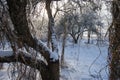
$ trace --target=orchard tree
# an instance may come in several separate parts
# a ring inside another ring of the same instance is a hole
[[[89,44],[90,43],[90,39],[91,33],[95,33],[96,35],[100,35],[99,30],[98,32],[98,27],[99,25],[102,26],[102,22],[98,20],[100,19],[99,18],[97,14],[98,13],[96,13],[93,11],[89,11],[86,13],[81,15],[80,26],[82,26],[85,32],[86,30],[88,32],[87,37],[88,35],[88,39],[87,43]]]

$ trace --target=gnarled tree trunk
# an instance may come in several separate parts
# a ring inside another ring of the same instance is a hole
[[[55,60],[52,60],[50,59],[55,57],[50,57],[51,53],[54,54],[51,51],[38,40],[35,38],[33,38],[30,32],[28,25],[28,23],[26,15],[26,10],[27,0],[7,0],[7,2],[9,9],[10,16],[14,26],[15,30],[14,29],[15,34],[17,37],[17,43],[20,48],[27,45],[29,47],[31,47],[37,51],[39,51],[41,55],[45,58],[48,64],[49,65],[45,65],[47,66],[45,70],[44,68],[43,71],[40,71],[42,78],[42,80],[59,80],[59,59]],[[48,2],[45,4],[48,4],[48,9],[50,9],[49,2],[49,0],[45,1]],[[56,50],[57,50],[56,46],[54,45],[53,44],[53,49]],[[52,22],[51,17],[49,17],[50,20],[48,21]],[[51,28],[53,27],[50,24]],[[54,36],[51,37],[54,38]],[[54,18],[53,21],[54,23]],[[54,25],[53,23],[52,25]],[[51,0],[50,1],[51,3]],[[52,36],[52,33],[51,34]],[[53,42],[54,44],[54,41]]]
[[[109,48],[109,67],[110,75],[109,80],[120,80],[120,1],[118,0],[113,0],[112,5],[112,14],[113,20],[112,25],[109,32],[110,32],[109,35],[109,39],[110,43]]]

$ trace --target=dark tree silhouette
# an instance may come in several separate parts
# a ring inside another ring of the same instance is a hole
[[[113,0],[112,3],[112,13],[113,21],[109,30],[109,39],[110,43],[109,48],[109,67],[110,75],[109,80],[119,80],[120,78],[120,9],[119,4],[120,6],[120,1],[118,0]]]
[[[49,25],[51,29],[51,31],[50,29],[53,50],[55,52],[50,52],[52,51],[41,42],[41,41],[31,35],[30,29],[28,25],[28,22],[26,14],[26,7],[28,3],[28,1],[26,0],[6,0],[7,2],[8,7],[9,7],[8,11],[14,27],[14,28],[13,32],[11,28],[8,24],[4,27],[4,29],[6,33],[7,38],[11,44],[11,46],[13,50],[13,54],[5,56],[1,56],[0,58],[0,62],[2,63],[6,62],[10,63],[11,62],[19,62],[31,67],[39,70],[41,74],[42,80],[59,80],[59,61],[58,57],[57,52],[58,51],[57,46],[54,41],[56,41],[54,31],[52,29],[54,25],[54,20],[51,15],[50,17],[51,12],[50,5],[52,0],[47,0],[46,3],[46,8],[48,12],[49,21]],[[20,50],[23,46],[24,47],[27,49],[29,47],[33,48],[35,50],[41,54],[47,62],[47,65],[45,62],[30,55],[25,53],[24,51]],[[58,0],[54,0],[52,1],[56,1]],[[57,57],[54,57],[55,56]]]

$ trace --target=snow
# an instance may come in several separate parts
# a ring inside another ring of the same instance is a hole
[[[7,68],[3,68],[5,69],[0,70],[0,80],[11,80],[8,75]],[[6,66],[5,64],[4,66]]]
[[[92,43],[94,44],[86,44],[86,39],[83,40],[78,42],[78,44],[74,44],[71,39],[70,41],[69,39],[65,42],[67,42],[65,48],[65,63],[63,67],[61,68],[60,73],[60,80],[108,80],[108,67],[107,62],[108,44],[104,44],[104,46],[102,45],[103,46],[98,46],[94,43],[95,41]],[[1,71],[0,69],[0,80],[12,80],[8,77],[8,73],[7,70],[8,66],[7,63]],[[12,51],[5,49],[7,50],[2,50],[1,48],[0,52],[0,56],[8,56],[12,55]],[[50,57],[55,59],[53,60],[57,60],[58,58],[58,54],[54,53],[51,52],[51,53]],[[60,41],[59,43],[59,47],[58,45],[59,51],[61,51],[62,48],[61,47],[62,43]],[[42,43],[40,44],[45,46],[47,46]],[[59,52],[60,55],[61,52]]]
[[[49,49],[48,48],[46,45],[46,44],[39,40],[37,43],[42,46],[44,50],[48,51],[50,55],[50,58],[54,61],[59,59],[59,55],[57,53],[57,49],[53,52]],[[57,48],[57,44],[56,40],[52,39],[55,41],[54,44]]]
[[[55,61],[59,59],[59,57],[57,53],[56,52],[52,52],[50,55],[50,59],[51,57],[52,61]]]
[[[68,42],[66,46],[65,53],[65,65],[66,66],[62,67],[61,72],[61,80],[108,80],[108,76],[107,71],[108,73],[107,66],[107,51],[108,45],[105,45],[101,47],[100,45],[100,47],[94,44],[86,44],[84,43],[85,41],[81,42],[80,42],[77,44],[70,43]]]
[[[5,51],[0,51],[0,57],[11,56],[13,55],[13,52],[8,50],[3,50]]]
[[[58,43],[56,39],[56,34],[54,33],[52,33],[52,43],[54,48],[54,52],[53,50],[52,54],[50,54],[50,58],[54,59],[52,60],[55,61],[59,59],[58,50]]]

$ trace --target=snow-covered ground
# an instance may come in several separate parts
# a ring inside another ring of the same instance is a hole
[[[107,61],[107,51],[108,45],[100,46],[98,46],[94,44],[87,44],[83,43],[86,41],[82,41],[77,44],[74,44],[69,42],[66,44],[65,55],[65,64],[63,68],[61,70],[61,80],[108,80],[108,76]]]
[[[66,45],[65,52],[65,63],[63,67],[62,67],[60,72],[61,72],[60,74],[61,80],[108,80],[108,76],[107,63],[107,54],[108,52],[107,53],[108,46],[107,44],[100,46],[98,46],[94,44],[88,44],[84,43],[87,41],[83,40],[78,42],[78,44],[72,44],[74,43],[70,40],[68,40]],[[4,69],[0,70],[0,80],[11,80],[8,75],[7,70],[6,68],[2,68]],[[61,49],[61,41],[59,44],[59,49]],[[10,48],[5,48],[5,50],[7,50]],[[4,64],[5,66],[8,64]],[[1,48],[0,52],[2,50]]]
[[[10,74],[8,70],[8,64],[4,64],[4,68],[0,70],[0,80],[13,80],[10,78]]]

